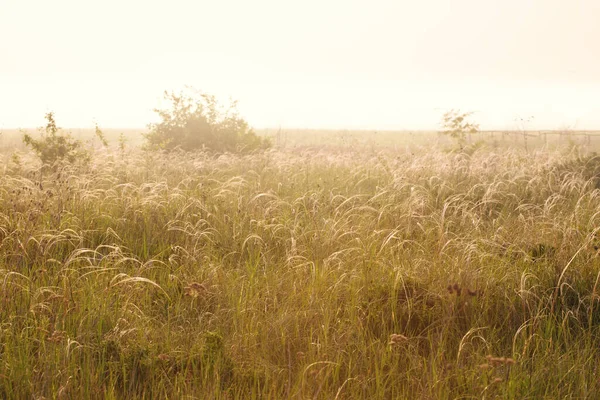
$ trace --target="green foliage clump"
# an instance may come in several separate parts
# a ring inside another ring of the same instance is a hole
[[[82,143],[78,140],[74,139],[70,134],[61,133],[59,128],[57,127],[53,112],[49,112],[45,116],[47,123],[40,139],[36,139],[28,134],[24,134],[23,141],[26,145],[32,148],[44,165],[52,165],[57,162],[66,161],[70,163],[87,159],[88,155],[86,151],[82,148]]]
[[[479,124],[469,121],[469,117],[474,113],[470,112],[463,112],[454,109],[447,112],[443,115],[441,124],[443,128],[442,133],[456,139],[462,145],[465,141],[467,135],[473,134],[479,132]]]
[[[103,147],[108,147],[108,142],[104,133],[100,128],[96,122],[95,127],[95,132],[94,130],[95,135],[99,140]]]
[[[154,109],[162,121],[149,125],[150,131],[145,137],[151,148],[156,148],[170,151],[178,148],[186,151],[205,150],[212,152],[221,152],[244,153],[267,148],[271,145],[267,138],[259,138],[244,119],[239,116],[236,102],[232,102],[226,106],[221,105],[214,96],[195,90],[188,90],[187,93],[181,92],[177,94],[173,92],[164,92],[164,98],[170,102],[170,109]]]

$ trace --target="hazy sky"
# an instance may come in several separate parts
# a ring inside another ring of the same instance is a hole
[[[229,97],[239,100],[240,113],[255,127],[316,127],[331,128],[416,129],[436,128],[443,111],[452,108],[474,111],[483,128],[515,128],[515,118],[534,118],[527,127],[555,129],[561,128],[600,129],[600,0],[377,0],[363,1],[341,0],[221,0],[171,1],[0,0],[0,128],[42,126],[44,113],[53,109],[60,126],[89,127],[96,121],[103,127],[143,127],[155,118],[151,110],[160,104],[162,92],[189,84],[225,99]]]

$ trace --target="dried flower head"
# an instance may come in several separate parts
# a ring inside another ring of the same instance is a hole
[[[57,343],[62,341],[65,340],[66,336],[66,332],[58,330],[56,330],[46,339],[50,342]]]
[[[204,294],[208,291],[205,285],[195,282],[193,282],[184,288],[184,294],[193,298],[196,298]]]
[[[496,357],[489,355],[486,358],[488,362],[489,363],[494,366],[507,365],[513,365],[517,362],[512,358],[502,357]]]
[[[397,345],[404,343],[408,341],[408,338],[405,336],[401,334],[391,334],[390,336],[390,340],[388,344],[392,346]]]

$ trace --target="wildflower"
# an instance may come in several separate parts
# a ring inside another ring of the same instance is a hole
[[[456,282],[453,286],[453,288],[456,292],[457,296],[460,296],[462,291],[460,287]]]
[[[407,341],[408,341],[408,338],[405,336],[401,334],[391,334],[390,336],[390,340],[388,344],[392,346],[397,345],[398,345]]]
[[[184,293],[188,296],[193,297],[191,298],[196,298],[203,294],[203,293],[207,292],[206,286],[202,284],[195,282],[193,282],[184,288]]]
[[[488,362],[489,363],[495,366],[496,365],[513,365],[517,362],[512,358],[502,357],[494,357],[490,355],[489,354],[486,358]]]
[[[63,341],[66,337],[66,332],[57,330],[56,330],[46,339],[51,342],[56,343]]]

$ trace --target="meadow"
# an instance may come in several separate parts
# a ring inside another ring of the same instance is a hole
[[[44,169],[29,151],[3,149],[0,167],[0,398],[67,399],[89,398],[266,399],[484,399],[600,398],[600,211],[600,158],[580,144],[534,147],[486,144],[476,148],[450,151],[445,144],[427,139],[409,145],[395,136],[339,135],[329,143],[294,142],[292,133],[270,150],[248,155],[150,152],[129,144],[125,149],[95,147],[88,163]]]

